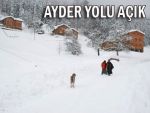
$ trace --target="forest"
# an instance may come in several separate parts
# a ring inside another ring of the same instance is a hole
[[[128,31],[132,29],[136,29],[140,30],[145,33],[145,46],[146,46],[150,45],[150,19],[148,18],[144,18],[138,19],[134,18],[133,17],[131,22],[128,21],[128,18],[122,18],[118,19],[114,17],[114,18],[105,19],[93,18],[75,18],[71,19],[65,18],[44,18],[44,13],[46,6],[51,5],[79,5],[81,6],[90,5],[90,2],[87,0],[70,0],[72,1],[66,0],[0,0],[0,14],[3,15],[8,16],[12,16],[16,18],[20,18],[24,20],[24,24],[30,28],[35,28],[37,22],[41,22],[48,25],[51,30],[55,25],[64,24],[66,24],[72,27],[77,29],[91,40],[91,45],[95,48],[99,47],[99,43],[105,40],[116,38]]]

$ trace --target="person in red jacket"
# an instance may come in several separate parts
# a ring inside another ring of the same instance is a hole
[[[107,65],[106,60],[104,60],[101,65],[102,69],[102,73],[100,74],[104,75],[102,74],[107,74]]]

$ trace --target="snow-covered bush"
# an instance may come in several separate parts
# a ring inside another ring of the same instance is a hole
[[[77,40],[72,37],[68,38],[66,38],[65,43],[66,47],[66,51],[72,54],[73,55],[80,55],[82,53],[81,50],[81,46],[78,41],[79,40]]]

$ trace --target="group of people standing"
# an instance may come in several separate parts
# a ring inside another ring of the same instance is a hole
[[[112,74],[112,70],[114,67],[112,63],[111,63],[109,59],[107,63],[105,59],[101,64],[102,70],[102,74],[101,72],[102,75],[105,74],[110,76]]]

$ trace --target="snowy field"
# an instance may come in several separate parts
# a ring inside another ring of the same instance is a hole
[[[86,37],[79,35],[79,41],[82,46],[82,50],[83,54],[79,56],[74,56],[69,54],[65,52],[64,37],[58,36],[50,36],[50,34],[38,35],[37,33],[34,38],[34,34],[28,31],[18,31],[6,30],[0,29],[0,113],[150,113],[150,76],[149,72],[150,60],[150,47],[144,48],[144,53],[130,52],[120,52],[118,57],[115,52],[107,52],[101,51],[98,57],[95,50],[87,46],[88,41]],[[111,57],[120,59],[120,62],[112,61],[114,65],[113,75],[111,76],[101,75],[101,68],[100,66],[102,61],[111,58]],[[73,72],[77,74],[75,88],[70,89],[69,81],[69,77]]]

